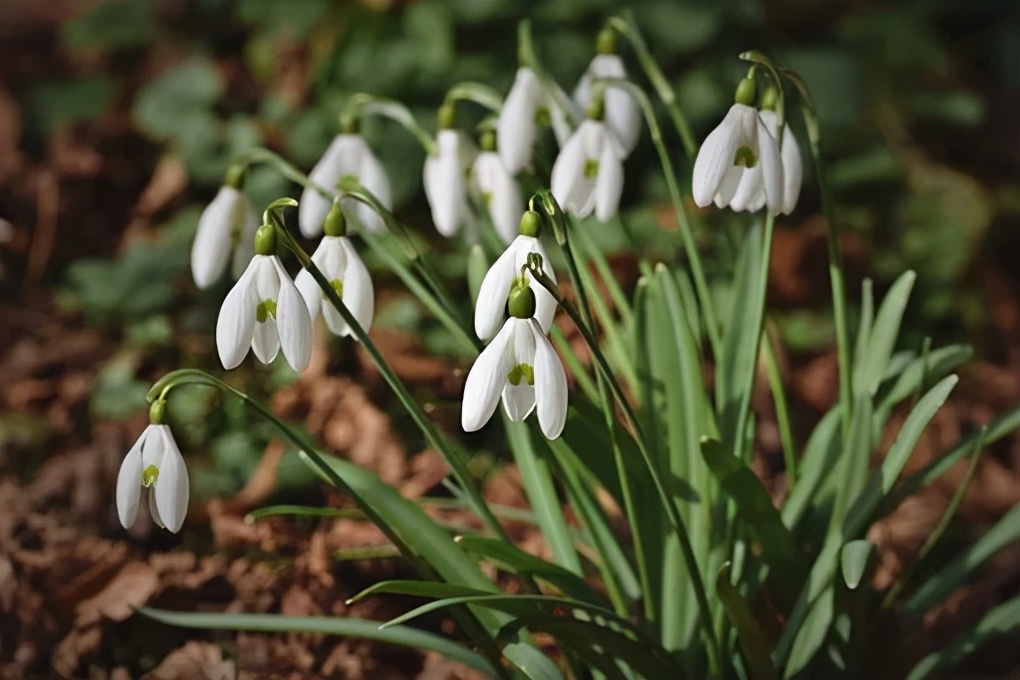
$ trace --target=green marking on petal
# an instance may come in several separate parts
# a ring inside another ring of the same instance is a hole
[[[335,279],[331,281],[330,280],[330,284],[339,297],[343,298],[343,281],[339,279]]]
[[[515,386],[519,386],[522,379],[526,380],[528,385],[534,385],[534,370],[532,366],[524,363],[520,363],[512,368],[510,372],[507,374],[507,378],[510,383]]]
[[[537,127],[548,127],[551,123],[551,116],[548,108],[544,107],[539,107],[535,109],[534,122]]]
[[[484,207],[489,208],[491,207],[492,197],[492,192],[481,192],[481,199]]]
[[[758,161],[757,155],[755,153],[752,149],[746,146],[742,146],[737,149],[734,157],[733,164],[747,168],[752,168],[756,166]]]
[[[584,178],[593,179],[597,177],[599,168],[599,161],[594,159],[590,159],[585,162],[583,173],[584,171]]]
[[[256,320],[261,323],[265,322],[270,318],[276,319],[276,302],[271,299],[266,299],[258,304],[256,311]]]
[[[141,476],[141,485],[147,488],[155,484],[159,475],[159,468],[155,465],[150,464],[143,469]]]

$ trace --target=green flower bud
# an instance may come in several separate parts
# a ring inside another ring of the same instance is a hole
[[[540,236],[542,223],[541,216],[533,210],[529,210],[524,212],[520,221],[519,230],[520,235],[536,237]]]
[[[760,108],[763,110],[775,110],[778,103],[779,95],[780,93],[778,88],[773,85],[769,85],[762,95]]]
[[[255,250],[257,255],[274,255],[276,252],[276,235],[274,227],[264,223],[257,231],[255,237]]]
[[[163,399],[158,399],[151,404],[149,415],[151,424],[157,424],[155,425],[163,424],[166,410],[167,402]]]
[[[595,97],[594,95],[586,111],[586,118],[593,120],[603,120],[605,111],[604,110],[604,94],[600,92]],[[599,88],[595,86],[594,90],[598,92]]]
[[[494,131],[490,130],[486,130],[482,135],[480,139],[480,146],[482,151],[491,152],[496,150],[496,136]]]
[[[529,319],[534,316],[536,308],[536,302],[534,293],[526,279],[517,278],[518,284],[511,288],[508,300],[508,309],[511,316],[515,318],[524,319]]]
[[[613,54],[616,52],[617,38],[616,32],[611,27],[607,26],[602,28],[598,35],[596,49],[597,53],[601,55],[608,54]]]
[[[324,232],[326,236],[337,237],[347,236],[346,219],[341,208],[340,199],[336,198],[333,202],[324,222]]]
[[[247,168],[245,165],[236,164],[229,167],[224,179],[224,185],[239,190],[243,190]]]
[[[737,88],[734,99],[736,103],[750,106],[754,103],[756,91],[756,81],[752,76],[741,80]]]
[[[437,115],[437,126],[439,130],[452,129],[455,125],[456,111],[455,106],[452,102],[444,102],[442,106],[439,109]]]

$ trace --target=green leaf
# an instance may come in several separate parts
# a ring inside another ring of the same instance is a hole
[[[895,380],[890,380],[887,388],[884,384],[878,395],[876,411],[880,413],[887,413],[896,405],[917,392],[925,383],[930,384],[943,378],[955,369],[968,361],[974,355],[970,346],[954,345],[931,351],[925,356],[916,357],[895,376]]]
[[[147,84],[138,94],[134,102],[133,115],[136,125],[148,134],[158,139],[179,139],[193,146],[197,123],[209,126],[210,109],[222,96],[225,86],[222,76],[213,62],[201,57],[193,57],[168,70]]]
[[[953,666],[990,641],[999,640],[1007,641],[1003,638],[1020,627],[1020,597],[1014,597],[988,611],[974,627],[960,635],[947,645],[923,658],[909,673],[906,680],[922,680],[931,676],[941,669]]]
[[[841,564],[844,581],[850,590],[855,590],[863,578],[873,547],[870,541],[863,539],[851,541],[844,545],[841,554]]]
[[[43,80],[32,85],[24,96],[27,110],[26,121],[30,127],[38,131],[41,137],[48,137],[58,124],[97,118],[108,109],[117,93],[117,83],[108,75],[80,76],[72,80]]]
[[[863,355],[859,355],[853,380],[854,391],[874,396],[885,374],[899,331],[900,324],[916,277],[914,272],[906,271],[896,280],[885,297],[878,311]],[[858,348],[862,349],[862,343],[858,342]]]
[[[403,626],[380,627],[378,621],[339,617],[297,616],[287,616],[271,614],[235,614],[174,612],[141,606],[139,613],[168,625],[209,630],[230,630],[281,633],[308,633],[334,635],[364,639],[437,652],[450,659],[495,677],[497,672],[486,659],[461,645],[453,642],[446,637]]]
[[[570,598],[597,606],[607,606],[605,598],[591,587],[582,577],[560,566],[547,562],[512,545],[499,540],[485,537],[462,535],[455,540],[470,553],[485,557],[513,573],[538,578],[557,588]]]
[[[966,583],[974,576],[974,572],[990,557],[1003,548],[1020,540],[1020,504],[1012,508],[983,536],[975,543],[963,550],[960,554],[931,577],[917,590],[904,607],[904,615],[917,619],[947,596],[956,588]]]
[[[63,23],[60,28],[63,41],[72,50],[101,50],[116,51],[145,46],[152,41],[154,34],[154,25],[149,0],[114,0],[100,3]]]
[[[777,671],[771,658],[772,645],[766,636],[745,599],[731,582],[732,571],[730,563],[726,563],[717,575],[715,583],[716,591],[724,607],[727,617],[737,632],[738,640],[745,659],[751,680],[771,680],[777,677]]]

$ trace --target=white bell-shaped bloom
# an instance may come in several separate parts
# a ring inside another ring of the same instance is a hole
[[[362,328],[367,332],[370,328],[374,313],[374,289],[368,271],[348,238],[343,236],[327,236],[323,238],[311,259],[338,293],[344,303]],[[295,284],[307,307],[310,318],[314,318],[321,312],[328,328],[337,335],[353,335],[349,326],[328,300],[308,270],[302,270],[296,278]]]
[[[599,220],[605,222],[616,215],[623,186],[622,150],[617,139],[602,121],[586,119],[577,129],[561,150],[553,166],[551,178],[551,191],[564,210],[579,217],[586,217],[594,211]]]
[[[784,203],[784,181],[783,166],[775,139],[765,126],[754,107],[736,102],[720,124],[704,141],[696,159],[693,172],[692,191],[695,203],[702,208],[713,202],[720,207],[728,206],[737,211],[759,209],[765,204],[772,213],[779,213]]]
[[[462,403],[462,427],[467,433],[479,430],[491,417],[501,396],[506,413],[512,421],[520,422],[536,409],[542,433],[549,439],[559,438],[565,423],[568,401],[567,381],[563,366],[551,343],[535,319],[510,317],[493,340],[479,355],[467,376]]]
[[[633,151],[639,139],[642,121],[639,105],[627,91],[619,87],[609,86],[604,90],[604,121],[616,137],[625,158]],[[600,54],[595,56],[580,79],[573,93],[574,101],[582,111],[586,111],[592,103],[593,80],[597,78],[626,78],[627,74],[622,60],[617,54]]]
[[[529,254],[534,252],[542,256],[543,272],[556,282],[556,276],[552,268],[548,254],[537,237],[522,234],[517,236],[487,271],[480,286],[474,317],[475,332],[480,339],[488,340],[497,334],[505,319],[506,302],[514,281],[527,261]],[[534,317],[544,333],[548,333],[552,325],[557,305],[551,293],[539,284],[534,283],[529,271],[524,271],[535,294],[536,308]]]
[[[385,170],[365,140],[358,134],[343,133],[335,137],[322,157],[309,174],[310,182],[335,192],[338,181],[344,177],[353,176],[388,210],[392,208],[392,195],[390,181]],[[330,200],[309,187],[303,190],[299,205],[299,223],[302,234],[310,239],[322,234],[323,223],[331,205]],[[373,232],[385,231],[384,221],[370,206],[352,198],[346,197],[340,201],[347,218]]]
[[[536,74],[530,68],[522,67],[517,70],[514,81],[501,109],[497,124],[497,147],[506,169],[512,174],[517,174],[530,165],[533,149],[538,132],[538,115],[540,110],[547,107],[543,90]]]
[[[470,149],[457,131],[450,129],[442,129],[437,134],[436,143],[437,151],[426,159],[423,174],[424,189],[430,206],[433,221],[439,233],[446,237],[452,237],[470,218],[467,202],[467,190],[465,178],[465,167],[469,167],[473,156]]]
[[[191,252],[191,264],[194,281],[199,289],[206,289],[219,279],[226,267],[228,261],[232,261],[232,273],[235,278],[241,274],[254,252],[252,245],[255,232],[259,225],[258,217],[249,200],[241,190],[224,184],[200,217]]]
[[[524,202],[519,186],[504,164],[499,154],[493,151],[483,151],[476,158],[471,171],[471,181],[474,188],[478,193],[489,214],[495,228],[506,244],[515,238],[520,217],[524,209]]]
[[[225,369],[233,369],[241,363],[250,347],[262,363],[269,364],[275,359],[281,347],[288,364],[296,371],[303,371],[310,361],[312,333],[310,318],[304,300],[279,260],[275,255],[256,254],[224,300],[217,320],[216,339],[220,360]]]
[[[150,424],[142,433],[123,460],[118,476],[116,490],[116,505],[121,524],[126,528],[133,526],[141,510],[143,487],[148,495],[148,508],[155,523],[175,533],[182,527],[187,511],[189,495],[189,478],[184,460],[168,426],[161,424]]]
[[[799,144],[791,128],[787,125],[784,129],[780,152],[783,170],[783,199],[780,214],[788,215],[794,211],[798,201],[803,179],[803,164]],[[769,133],[775,138],[778,132],[778,115],[773,110],[761,110],[759,115]]]

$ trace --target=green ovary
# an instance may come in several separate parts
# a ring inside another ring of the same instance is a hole
[[[141,476],[141,485],[147,488],[155,484],[159,475],[159,468],[155,465],[150,464],[143,469]]]
[[[512,368],[507,375],[508,381],[514,386],[520,386],[522,379],[526,380],[528,385],[534,385],[534,370],[532,366],[524,363],[520,363]]]
[[[746,168],[752,168],[757,165],[758,159],[753,150],[746,146],[741,146],[736,152],[734,157],[733,164],[745,167]]]
[[[270,318],[275,319],[277,309],[276,308],[276,302],[270,298],[259,303],[256,309],[256,320],[261,323],[265,322]]]

